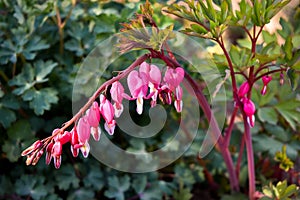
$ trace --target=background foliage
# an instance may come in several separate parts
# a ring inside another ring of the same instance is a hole
[[[120,30],[120,22],[125,22],[138,10],[139,2],[107,2],[85,1],[79,2],[67,0],[59,1],[4,0],[0,2],[0,128],[1,132],[0,139],[1,150],[0,163],[0,199],[106,199],[192,199],[221,199],[247,199],[242,193],[231,196],[225,166],[219,153],[213,150],[204,160],[197,157],[201,142],[201,133],[186,154],[173,164],[159,171],[145,174],[126,174],[106,167],[91,157],[87,159],[78,158],[74,159],[67,148],[63,157],[63,164],[59,170],[54,170],[54,166],[46,166],[42,161],[36,166],[25,166],[24,160],[20,157],[21,151],[38,138],[43,138],[51,133],[51,131],[72,116],[71,107],[72,85],[77,71],[85,56],[101,41]],[[253,135],[258,184],[264,192],[273,192],[280,187],[284,187],[284,183],[276,183],[281,180],[286,180],[288,184],[300,184],[300,162],[299,153],[300,147],[299,118],[300,97],[297,78],[292,78],[294,93],[287,83],[279,89],[279,83],[275,81],[271,82],[268,94],[262,98],[258,92],[253,94],[253,101],[260,105],[256,115],[259,122],[252,131]],[[298,7],[298,16],[293,14],[288,21],[283,20],[279,21],[283,28],[279,33],[285,41],[284,50],[288,56],[299,60],[299,53],[295,55],[295,49],[299,52],[300,41],[299,12]],[[153,1],[158,25],[165,28],[173,22],[175,30],[182,29],[186,22],[172,19],[160,13],[165,4]],[[230,146],[237,160],[240,137],[242,133],[242,125],[238,126]],[[247,188],[247,175],[246,160],[243,160],[241,168],[240,183],[243,188]],[[276,43],[276,36],[265,31],[262,36],[265,41]],[[167,135],[144,142],[150,147],[159,141],[168,141]],[[280,54],[280,49],[261,46],[270,56]],[[240,49],[231,49],[231,55],[238,65]],[[127,148],[139,149],[143,144],[132,139],[128,140],[132,146]],[[247,46],[247,40],[237,40],[239,47]],[[222,57],[214,57],[217,62],[222,68]],[[209,47],[214,48],[214,44],[201,41]],[[125,59],[121,62],[125,67],[130,62]],[[299,63],[294,69],[299,71]],[[203,131],[207,127],[203,122]],[[293,165],[293,169],[286,168]]]

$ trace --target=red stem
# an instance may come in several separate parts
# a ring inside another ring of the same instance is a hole
[[[254,155],[252,143],[252,138],[249,124],[248,124],[245,114],[244,116],[244,121],[245,137],[245,141],[247,152],[248,169],[249,187],[249,199],[251,200],[255,200],[255,199],[254,195],[256,190],[255,185],[255,174],[254,159]]]
[[[234,123],[237,112],[239,108],[240,107],[236,106],[234,107],[234,111],[233,111],[229,125],[226,130],[225,133],[225,137],[224,135],[225,139],[223,140],[225,140],[224,145],[225,147],[229,147],[229,146],[231,135],[233,128]]]
[[[241,140],[240,150],[239,153],[236,165],[236,171],[237,177],[239,177],[240,169],[240,165],[242,160],[245,144],[245,136],[244,134]]]
[[[217,141],[216,148],[220,150],[228,171],[231,189],[233,191],[239,191],[239,182],[236,175],[232,158],[229,150],[224,144],[224,138],[222,135],[218,125],[214,116],[211,111],[211,110],[210,106],[198,85],[193,79],[186,71],[185,73],[185,77],[190,84],[194,91],[196,95],[198,101],[205,115],[211,126],[211,130],[215,137],[220,137]],[[181,66],[177,61],[172,59],[165,56],[157,55],[158,54],[154,55],[157,56],[165,62],[168,66],[172,67],[181,67]]]

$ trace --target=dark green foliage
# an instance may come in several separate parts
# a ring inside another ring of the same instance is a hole
[[[0,199],[32,199],[36,200],[79,199],[140,199],[144,200],[155,199],[199,199],[195,190],[200,190],[208,196],[224,199],[246,199],[244,194],[229,195],[230,189],[224,164],[219,152],[214,150],[202,160],[197,158],[207,125],[202,118],[198,136],[187,152],[173,164],[156,172],[141,174],[132,174],[115,171],[102,165],[91,156],[87,159],[72,157],[68,145],[64,146],[63,163],[59,170],[55,170],[52,163],[46,167],[43,157],[37,165],[28,167],[20,156],[21,152],[35,140],[47,137],[55,127],[59,127],[72,116],[72,88],[76,74],[83,60],[99,42],[120,31],[121,23],[128,23],[134,12],[138,10],[140,3],[126,3],[87,1],[73,1],[5,0],[0,2],[0,142]],[[285,85],[279,87],[279,76],[274,76],[274,82],[270,83],[268,93],[262,98],[259,92],[262,83],[258,80],[252,100],[257,103],[256,126],[253,130],[254,151],[257,162],[257,173],[263,178],[258,178],[258,186],[269,196],[287,199],[297,190],[296,186],[286,182],[266,186],[273,180],[277,182],[289,174],[287,173],[280,177],[273,171],[267,174],[263,169],[262,161],[271,160],[270,168],[281,166],[284,170],[298,165],[294,170],[299,170],[299,124],[300,114],[299,91],[300,49],[300,32],[299,19],[295,19],[295,23],[281,19],[280,23],[283,28],[277,32],[284,40],[282,46],[278,45],[276,35],[262,30],[263,42],[257,46],[257,54],[251,55],[251,44],[247,38],[237,41],[237,45],[232,45],[229,51],[235,69],[242,70],[265,63],[272,63],[272,69],[289,66],[285,78]],[[241,0],[239,11],[233,11],[231,1],[191,1],[186,1],[192,11],[175,3],[166,11],[192,22],[187,28],[180,21],[161,14],[162,2],[156,3],[152,11],[149,6],[145,8],[146,15],[152,15],[159,25],[168,28],[159,32],[155,29],[132,31],[133,28],[141,28],[141,23],[129,27],[128,38],[121,38],[132,43],[130,47],[120,45],[123,52],[133,49],[149,47],[160,51],[162,44],[172,38],[172,31],[174,27],[189,35],[216,40],[225,32],[229,25],[251,29],[254,25],[261,26],[269,21],[288,1],[253,1],[254,7],[247,5],[249,1]],[[173,136],[163,134],[159,137],[143,140],[129,139],[127,143],[121,140],[127,136],[113,137],[119,146],[135,151],[143,151],[156,148]],[[233,157],[237,159],[243,128],[238,128],[234,133],[230,148]],[[225,56],[213,52],[212,60],[224,75],[227,68]],[[116,62],[120,71],[131,64],[132,58],[139,54],[130,52]],[[86,83],[95,81],[95,74],[91,73],[88,77],[82,77]],[[240,179],[242,191],[246,190],[245,175],[241,174]],[[60,30],[58,25],[57,9],[65,26]],[[109,79],[113,73],[107,70],[102,77]],[[243,159],[241,169],[246,169],[247,162]],[[208,181],[208,174],[214,179],[214,184]],[[85,83],[84,92],[87,92],[89,85]],[[219,6],[219,10],[213,9],[214,3]],[[91,67],[96,63],[90,59]],[[138,41],[133,36],[142,37]],[[107,55],[111,51],[107,45]],[[174,113],[169,116],[175,116],[172,120],[177,119]],[[226,79],[224,85],[229,86]],[[230,98],[231,91],[227,93]]]

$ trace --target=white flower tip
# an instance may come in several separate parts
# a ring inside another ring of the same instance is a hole
[[[113,135],[114,134],[115,126],[115,122],[113,119],[113,122],[111,124],[105,123],[104,126],[105,129],[109,135]]]
[[[96,127],[91,127],[91,133],[95,141],[99,141],[100,140],[101,130],[99,127],[100,126]]]
[[[114,107],[115,113],[115,117],[118,118],[119,118],[122,113],[124,109],[123,105],[121,104],[119,104],[119,109],[116,104],[115,102],[113,106]]]
[[[85,157],[83,158],[87,158],[89,154],[90,148],[90,146],[88,142],[86,142],[80,149],[82,153],[82,155]]]
[[[181,112],[182,110],[183,105],[183,101],[181,100],[175,100],[174,105],[176,109],[177,112]]]
[[[141,115],[143,111],[143,98],[142,97],[138,97],[136,101],[137,106],[136,110],[139,115]]]

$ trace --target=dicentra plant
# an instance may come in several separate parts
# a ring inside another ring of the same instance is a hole
[[[71,151],[75,158],[81,150],[84,157],[88,156],[90,147],[88,142],[91,134],[96,141],[100,139],[101,130],[98,126],[102,118],[105,122],[104,127],[108,134],[112,135],[117,124],[115,118],[119,117],[123,110],[123,98],[136,102],[136,112],[140,115],[143,111],[143,101],[151,98],[151,108],[159,104],[173,104],[177,112],[181,112],[183,106],[181,82],[185,78],[192,88],[207,119],[216,135],[220,135],[216,142],[216,147],[222,156],[226,165],[232,191],[237,193],[240,189],[239,180],[240,169],[244,148],[246,149],[249,186],[249,199],[264,198],[270,198],[274,196],[257,192],[254,156],[251,129],[256,125],[255,118],[256,112],[260,105],[253,100],[253,92],[259,90],[261,96],[267,95],[270,91],[268,86],[272,82],[278,82],[278,88],[288,79],[293,91],[297,86],[300,63],[299,36],[288,27],[286,21],[280,20],[284,30],[278,31],[279,35],[273,35],[264,30],[265,25],[290,1],[259,0],[241,1],[237,10],[233,10],[231,0],[219,1],[201,1],[187,0],[183,3],[174,3],[162,12],[175,16],[188,24],[182,32],[189,36],[194,37],[204,38],[219,46],[222,52],[213,54],[213,60],[220,71],[229,70],[230,80],[224,80],[230,83],[232,92],[229,103],[233,105],[233,110],[224,129],[220,129],[208,102],[199,84],[200,80],[194,79],[190,73],[172,52],[168,44],[172,36],[173,26],[163,29],[159,28],[153,17],[153,11],[148,1],[142,6],[139,13],[127,23],[122,23],[123,27],[119,46],[120,52],[125,53],[138,49],[143,49],[149,51],[135,60],[132,64],[112,78],[101,85],[74,117],[53,131],[52,135],[42,140],[38,140],[23,152],[21,156],[27,156],[26,165],[35,165],[45,152],[47,165],[53,160],[55,167],[59,168],[61,164],[62,146],[67,143],[71,143]],[[230,143],[238,116],[242,118],[244,134],[241,138],[238,157],[234,163],[230,147]],[[299,112],[278,106],[276,111],[270,109],[266,115],[278,117],[278,112],[294,130],[296,122],[300,117]],[[247,38],[239,41],[235,44],[226,43],[224,33],[231,27],[239,27],[245,34]],[[293,165],[288,158],[282,159],[286,154],[276,157],[285,169],[291,169]],[[295,192],[296,186],[284,188],[290,192],[275,198],[287,198]],[[155,59],[162,60],[165,64],[163,71],[150,62]],[[122,79],[126,79],[130,94],[124,93],[124,87],[121,82]],[[280,35],[284,40],[284,44],[279,44],[276,38]]]

